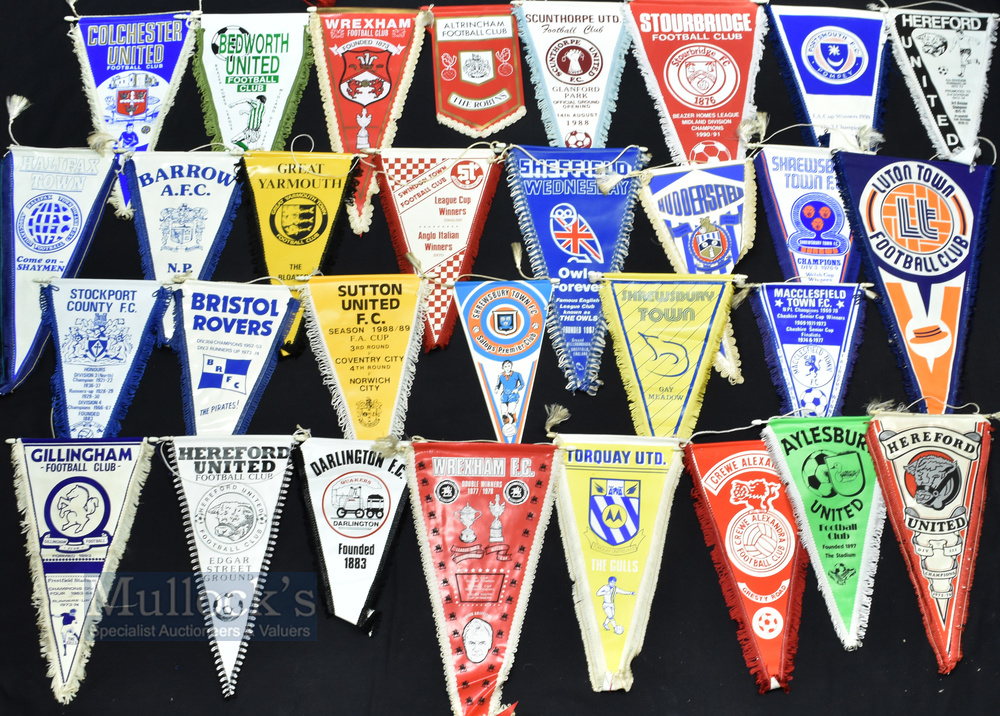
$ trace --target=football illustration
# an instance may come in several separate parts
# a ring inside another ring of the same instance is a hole
[[[592,145],[592,138],[586,131],[574,130],[566,134],[565,141],[566,146],[572,148],[590,148]]]
[[[732,160],[731,152],[721,143],[714,140],[705,140],[694,146],[689,154],[689,160],[696,163],[719,162]]]
[[[823,415],[828,402],[828,398],[825,392],[819,388],[814,387],[806,389],[802,394],[799,401],[800,415],[810,417],[817,417]]]

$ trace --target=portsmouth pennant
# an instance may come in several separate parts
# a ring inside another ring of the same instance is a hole
[[[762,440],[687,445],[685,458],[693,479],[692,496],[707,545],[710,549],[731,617],[736,622],[746,664],[755,678],[761,693],[780,688],[788,690],[797,645],[802,595],[808,558],[798,538],[793,511],[784,487]]]
[[[925,627],[941,673],[952,671],[962,656],[961,644],[981,527],[992,429],[983,415],[920,415],[900,413],[878,413],[873,417],[868,431],[867,440],[891,521],[917,595]]]
[[[487,443],[414,443],[408,471],[414,518],[443,661],[453,716],[509,716],[514,708],[501,706],[501,688],[511,670],[553,500],[552,484],[562,470],[562,461],[552,445],[510,445]]]
[[[120,558],[124,553],[143,484],[149,471],[153,448],[142,439],[98,440],[55,440],[17,439],[12,448],[15,487],[33,583],[33,601],[38,610],[41,649],[56,699],[65,705],[75,697],[81,683],[107,596],[113,593],[113,584]]]

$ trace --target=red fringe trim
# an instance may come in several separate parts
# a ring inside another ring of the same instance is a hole
[[[797,538],[796,553],[793,557],[793,574],[790,586],[788,611],[783,648],[783,655],[780,673],[777,678],[782,689],[787,693],[794,668],[794,660],[797,653],[802,601],[809,562],[809,557],[800,539]]]

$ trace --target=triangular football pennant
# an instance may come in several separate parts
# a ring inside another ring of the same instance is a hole
[[[15,488],[33,581],[33,601],[38,610],[41,648],[56,699],[63,704],[71,702],[80,687],[108,595],[113,593],[113,583],[120,558],[125,551],[140,493],[149,471],[153,447],[143,439],[108,439],[104,440],[18,439],[11,446]]]
[[[513,6],[546,133],[552,145],[582,148],[605,146],[612,115],[616,108],[620,81],[631,39],[625,24],[621,3],[552,0],[548,1],[529,0]]]
[[[392,145],[424,37],[423,28],[429,18],[428,14],[417,10],[365,8],[319,8],[310,15],[310,26],[319,82],[330,139],[334,151],[355,153],[386,148]],[[373,213],[372,196],[379,190],[371,164],[362,164],[354,204],[347,212],[353,232],[360,235],[369,230]]]
[[[429,289],[423,338],[425,350],[447,346],[458,315],[450,285],[462,275],[470,273],[503,166],[491,149],[469,148],[465,149],[385,149],[373,157],[380,188],[380,198],[400,268],[404,274],[418,271],[406,256],[411,253],[417,260],[421,271],[438,279]]]
[[[454,287],[459,313],[479,380],[498,442],[519,443],[523,432],[553,289],[552,283],[547,280],[532,281],[459,282]]]
[[[674,492],[683,467],[683,452],[675,439],[561,434],[559,441],[564,450],[564,474],[560,477],[557,494],[558,518],[573,587],[574,602],[584,641],[593,691],[630,690],[633,680],[630,663],[642,647],[658,576]]]
[[[767,22],[764,9],[751,0],[682,0],[654,2],[636,0],[629,3],[625,15],[633,41],[633,50],[658,113],[668,149],[676,162],[725,161],[744,158],[746,149],[737,132],[740,121],[755,116],[754,90]]]
[[[245,433],[276,363],[279,351],[299,304],[287,286],[187,280],[175,292],[175,339],[170,343],[180,359],[185,425],[189,434],[222,436]]]
[[[549,319],[549,331],[560,367],[567,378],[567,389],[595,394],[600,384],[598,374],[605,341],[606,326],[602,314],[597,284],[589,281],[589,272],[612,273],[620,271],[627,256],[636,200],[640,183],[636,178],[625,179],[603,194],[596,180],[607,169],[623,177],[642,168],[649,158],[640,148],[633,146],[623,149],[581,149],[514,146],[508,156],[508,182],[534,276],[558,279],[553,298],[553,314]]]
[[[834,156],[855,236],[863,244],[867,275],[876,285],[882,317],[904,375],[905,386],[912,400],[923,399],[928,413],[949,413],[948,405],[956,403],[968,329],[977,286],[979,259],[986,233],[986,218],[993,186],[994,168],[987,165],[971,167],[946,161],[923,161],[838,152]]]
[[[413,443],[408,472],[415,523],[446,676],[453,716],[511,716],[514,707],[501,706],[501,688],[511,670],[553,500],[553,483],[562,471],[562,461],[553,445],[513,445],[489,443],[422,443]]]
[[[717,571],[731,618],[736,621],[744,658],[762,693],[779,688],[788,690],[797,646],[801,604],[808,558],[798,537],[792,507],[775,466],[761,440],[686,445],[685,459],[693,480],[692,497],[705,539]]]
[[[867,440],[891,521],[917,595],[925,627],[941,673],[952,671],[962,657],[961,638],[965,624],[984,507],[992,428],[983,415],[924,415],[887,412],[874,414],[868,431]]]
[[[763,432],[763,438],[786,487],[797,521],[801,541],[808,552],[837,635],[848,651],[860,647],[867,627],[885,517],[885,506],[865,440],[869,419],[865,417],[773,418]]]
[[[40,284],[35,279],[73,277],[79,270],[99,222],[112,185],[117,158],[111,151],[103,155],[88,149],[46,149],[12,146],[4,157],[0,179],[2,202],[0,206],[0,276],[0,324],[2,328],[2,374],[0,394],[9,393],[26,378],[35,366],[49,334],[41,322]]]
[[[228,698],[235,694],[236,684],[261,603],[286,491],[293,469],[290,457],[295,438],[285,435],[255,435],[231,437],[178,437],[169,439],[167,453],[181,506],[198,591],[199,607],[204,615],[206,631],[212,648],[223,693]]]

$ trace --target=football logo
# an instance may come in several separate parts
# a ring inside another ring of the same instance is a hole
[[[602,57],[596,45],[585,39],[574,37],[566,37],[558,40],[548,50],[545,60],[548,71],[555,79],[566,84],[577,85],[586,84],[596,79],[600,74],[603,67]]]
[[[670,92],[676,99],[689,108],[701,110],[717,108],[732,99],[740,85],[740,73],[735,59],[726,51],[713,45],[700,43],[687,45],[675,51],[666,62],[664,69],[665,83]]]
[[[30,250],[41,253],[51,253],[64,248],[77,238],[83,222],[82,213],[77,203],[68,196],[54,193],[45,193],[30,199],[21,209],[16,220],[16,229],[19,240]]]
[[[849,83],[864,72],[868,64],[868,55],[861,40],[854,34],[842,28],[827,26],[816,29],[806,37],[802,47],[802,61],[807,70],[818,79],[826,83],[838,85]]]
[[[727,527],[725,540],[728,553],[734,565],[748,575],[762,577],[771,576],[781,571],[792,558],[795,532],[780,511],[771,509],[773,501],[780,495],[781,486],[766,479],[757,479],[747,481],[733,480],[730,485],[730,502],[737,505],[742,503],[746,508],[735,515]]]
[[[832,197],[822,193],[811,192],[803,195],[794,202],[791,211],[791,220],[794,231],[788,238],[788,245],[790,250],[806,254],[821,255],[845,255],[850,247],[849,237],[843,235],[842,231],[846,223],[845,213],[839,202]]]
[[[313,195],[305,193],[294,193],[281,198],[272,208],[269,220],[270,228],[274,236],[282,242],[294,246],[301,246],[311,243],[324,234],[328,224],[328,212],[322,201]]]

